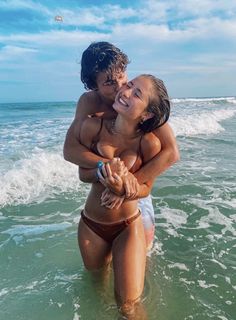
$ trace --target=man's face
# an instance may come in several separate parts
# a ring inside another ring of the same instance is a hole
[[[97,83],[98,91],[104,98],[110,100],[112,104],[113,103],[115,99],[117,93],[122,86],[127,83],[127,76],[126,72],[122,72],[114,74],[112,77],[108,77],[108,75],[104,72],[100,72],[97,76]]]

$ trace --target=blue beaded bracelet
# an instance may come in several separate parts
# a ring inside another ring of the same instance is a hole
[[[102,161],[98,161],[96,165],[97,168],[96,173],[96,178],[98,182],[100,178],[98,173],[101,173],[101,170],[104,164]]]
[[[103,167],[104,163],[103,161],[98,161],[96,165],[97,168],[101,169]]]

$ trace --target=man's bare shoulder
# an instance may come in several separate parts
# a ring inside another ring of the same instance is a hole
[[[152,132],[157,136],[157,137],[161,139],[160,137],[163,136],[168,135],[172,135],[173,133],[172,129],[167,121],[165,124],[159,127]]]
[[[98,117],[91,118],[87,117],[83,122],[81,127],[80,134],[80,141],[85,145],[87,145],[86,141],[87,142],[91,143],[92,139],[96,136],[101,126],[101,118],[96,118]]]
[[[100,102],[100,98],[97,92],[98,91],[87,91],[89,92],[84,92],[79,99],[78,104],[81,100],[81,102],[88,102],[94,104],[98,102]]]
[[[97,92],[95,91],[88,91],[90,92],[86,92],[81,95],[78,101],[76,111],[76,118],[82,117],[86,117],[95,113],[98,112],[98,108],[100,104],[100,98]]]

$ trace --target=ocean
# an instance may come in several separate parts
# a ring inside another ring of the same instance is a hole
[[[105,285],[92,277],[84,268],[77,244],[77,224],[89,187],[79,181],[77,167],[65,161],[62,152],[65,135],[74,115],[76,102],[51,102],[47,103],[10,103],[0,104],[0,298],[0,319],[15,320],[108,320],[119,319],[113,294],[112,274]],[[181,160],[157,179],[152,191],[156,227],[154,247],[148,257],[145,286],[143,301],[149,320],[204,320],[209,319],[234,320],[236,313],[236,140],[236,97],[223,97],[221,98],[173,99],[170,123],[175,133],[181,154]]]

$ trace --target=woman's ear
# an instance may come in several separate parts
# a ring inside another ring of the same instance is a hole
[[[145,116],[144,114],[142,118],[142,119],[144,123],[145,121],[154,117],[154,113],[150,112],[146,112]]]

